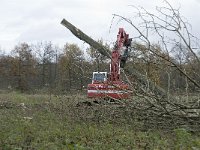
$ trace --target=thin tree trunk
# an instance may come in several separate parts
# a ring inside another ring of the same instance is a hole
[[[71,89],[71,69],[70,67],[68,71],[69,75],[69,92]]]

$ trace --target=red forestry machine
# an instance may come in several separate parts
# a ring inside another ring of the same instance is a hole
[[[112,52],[111,56],[110,73],[104,72],[93,72],[92,84],[88,84],[88,97],[93,98],[101,97],[106,98],[106,97],[114,99],[119,99],[128,98],[130,95],[129,91],[128,93],[129,85],[125,83],[121,80],[120,73],[120,67],[123,68],[126,62],[128,55],[128,48],[130,47],[132,38],[129,38],[129,34],[126,34],[126,33],[123,28],[119,28],[119,31],[117,36],[117,40],[115,44],[114,49]]]
[[[105,72],[93,72],[92,84],[88,84],[88,89],[87,94],[89,98],[102,98],[121,99],[128,98],[130,95],[129,89],[129,85],[123,82],[120,76],[120,68],[123,68],[125,64],[129,54],[129,48],[131,44],[132,39],[130,38],[128,33],[127,35],[123,28],[119,28],[119,31],[117,36],[117,40],[116,42],[113,50],[110,57],[109,53],[105,48],[105,47],[101,45],[88,36],[69,22],[67,20],[63,19],[61,23],[63,25],[71,31],[75,36],[84,41],[99,51],[100,53],[111,58],[110,71],[109,73]]]

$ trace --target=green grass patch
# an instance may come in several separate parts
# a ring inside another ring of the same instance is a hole
[[[0,100],[5,102],[8,101],[14,104],[10,107],[0,107],[0,149],[5,150],[14,150],[30,149],[44,150],[49,149],[53,150],[62,149],[86,149],[130,149],[196,149],[200,148],[200,140],[199,133],[192,133],[182,128],[169,131],[161,130],[148,130],[143,131],[136,128],[134,124],[123,123],[116,123],[109,121],[103,121],[97,122],[91,119],[84,120],[80,119],[75,110],[81,109],[74,104],[79,101],[83,101],[84,97],[80,97],[76,95],[72,96],[52,96],[50,100],[49,95],[29,95],[12,92],[8,94],[0,93]],[[89,107],[83,107],[83,117],[85,111],[89,109]],[[23,106],[19,105],[24,102]],[[98,111],[97,107],[94,111]]]

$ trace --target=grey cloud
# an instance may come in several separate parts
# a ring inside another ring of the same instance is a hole
[[[1,0],[0,11],[0,43],[1,47],[9,47],[5,44],[9,43],[9,39],[3,40],[4,36],[8,35],[9,38],[13,34],[12,39],[10,39],[10,43],[15,44],[22,41],[30,42],[43,41],[54,41],[61,45],[67,42],[81,42],[75,37],[66,29],[60,25],[61,18],[65,18],[81,29],[89,35],[95,39],[103,38],[104,40],[111,41],[116,39],[117,27],[125,27],[127,32],[132,29],[129,26],[121,24],[114,23],[112,27],[110,34],[109,31],[109,27],[111,23],[112,15],[114,13],[121,14],[125,16],[132,17],[133,13],[131,12],[133,11],[128,5],[142,6],[148,9],[152,9],[155,8],[155,5],[163,5],[162,0],[157,1],[153,0],[139,0],[141,1],[133,0],[125,0],[123,1],[115,0],[52,0]],[[189,2],[187,0],[178,1],[183,5],[183,13],[185,17],[189,16],[191,23],[194,27],[194,31],[197,31],[200,21],[197,17],[193,18],[191,16],[197,16],[197,12],[192,11],[197,9],[199,5],[196,5],[200,0],[192,0]],[[172,0],[169,1],[174,4],[176,3]],[[191,8],[187,8],[188,2]]]

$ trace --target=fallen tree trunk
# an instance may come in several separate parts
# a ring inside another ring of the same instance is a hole
[[[111,53],[109,49],[108,49],[104,46],[100,44],[94,40],[84,33],[79,29],[77,28],[69,22],[67,20],[63,19],[61,22],[61,24],[67,28],[78,38],[83,41],[87,43],[94,48],[100,52],[98,53],[102,53],[101,54],[108,57],[109,58],[111,58]]]

